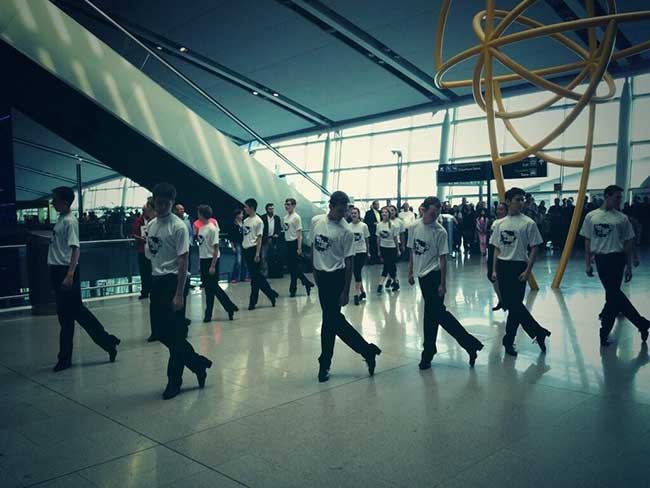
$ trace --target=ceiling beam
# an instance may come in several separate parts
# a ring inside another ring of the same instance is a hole
[[[52,179],[56,179],[66,183],[72,184],[76,184],[76,180],[59,175],[43,170],[24,165],[23,164],[15,163],[15,168],[20,170],[48,178]]]
[[[348,20],[317,0],[275,0],[290,9],[355,50],[375,62],[381,67],[431,100],[450,101],[456,96],[449,90],[442,90],[436,87],[431,76],[404,58],[387,46]]]
[[[179,59],[197,68],[244,90],[251,95],[265,100],[317,126],[327,127],[333,122],[326,117],[275,90],[245,76],[199,53],[192,48],[169,39],[113,13],[107,12],[122,25],[128,28],[129,32],[149,47],[169,56]],[[77,12],[104,24],[110,25],[107,20],[84,8],[72,4],[67,0],[56,0],[54,1],[66,10]],[[181,47],[185,48],[185,51],[180,51]]]

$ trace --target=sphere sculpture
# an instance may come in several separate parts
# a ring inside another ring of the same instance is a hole
[[[614,80],[607,70],[609,62],[635,55],[650,48],[650,40],[619,51],[614,50],[618,24],[650,19],[650,11],[617,13],[615,0],[607,0],[607,15],[596,16],[595,0],[586,0],[587,18],[546,25],[524,15],[525,11],[539,0],[522,0],[510,11],[497,9],[494,0],[485,0],[486,9],[475,13],[473,20],[473,30],[479,41],[477,45],[458,54],[443,62],[442,55],[444,33],[452,0],[443,0],[437,28],[435,52],[436,81],[437,87],[449,89],[471,87],[475,101],[486,114],[493,169],[500,198],[504,198],[505,188],[502,167],[532,155],[544,159],[550,163],[567,167],[582,168],[577,201],[562,255],[552,285],[553,289],[559,287],[574,244],[584,204],[592,156],[596,105],[614,98],[616,91]],[[500,48],[515,43],[548,36],[577,55],[581,59],[575,62],[530,71],[502,52]],[[562,122],[548,134],[533,142],[528,141],[517,131],[514,121],[545,110],[564,97],[577,102]],[[544,149],[573,123],[587,106],[589,110],[584,159],[568,160],[545,153]],[[502,97],[501,83],[524,80],[550,93],[548,99],[539,105],[520,111],[507,111]],[[497,119],[502,121],[506,129],[522,148],[517,153],[501,156],[498,148],[496,128]],[[472,57],[477,57],[472,79],[445,81],[445,76],[453,67]],[[563,33],[581,29],[588,29],[588,50]],[[551,81],[546,77],[574,73],[573,79],[565,86]],[[494,76],[494,60],[511,70],[511,74]],[[505,31],[515,23],[525,29],[505,36]],[[598,86],[604,82],[608,92],[597,95]],[[599,41],[596,28],[604,29],[604,37]],[[535,279],[531,276],[531,288],[538,289]],[[575,89],[581,85],[586,85],[580,92]]]

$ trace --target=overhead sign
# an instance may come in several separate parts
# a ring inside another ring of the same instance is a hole
[[[491,161],[476,162],[440,165],[437,174],[437,183],[449,186],[460,185],[470,186],[475,184],[478,185],[486,181],[494,180],[494,175]],[[547,161],[534,157],[530,157],[517,162],[503,167],[503,175],[505,179],[535,178],[547,176]]]

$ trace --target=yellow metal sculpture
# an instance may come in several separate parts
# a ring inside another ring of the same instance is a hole
[[[505,188],[502,167],[532,155],[557,165],[582,169],[577,201],[564,249],[552,285],[553,289],[559,287],[574,244],[584,204],[592,156],[596,106],[614,97],[616,90],[613,77],[606,71],[610,62],[635,55],[650,48],[650,40],[619,51],[614,51],[618,24],[650,19],[650,11],[617,13],[615,0],[607,0],[607,15],[596,16],[595,0],[586,0],[587,18],[550,25],[545,25],[522,14],[539,0],[523,0],[509,11],[497,9],[494,0],[485,0],[486,9],[475,13],[473,20],[473,29],[478,39],[478,45],[464,51],[443,62],[442,54],[444,34],[452,0],[443,0],[437,28],[435,55],[436,74],[435,81],[440,88],[472,87],[474,99],[487,115],[487,125],[494,173],[500,198],[504,198]],[[500,48],[519,42],[548,36],[575,53],[581,59],[576,62],[534,70],[529,70],[502,52]],[[517,130],[513,121],[542,111],[564,98],[576,101],[568,116],[552,131],[534,143],[525,140]],[[545,153],[544,149],[570,126],[588,105],[589,110],[584,159],[568,160]],[[523,80],[552,93],[545,102],[526,110],[506,111],[501,91],[501,83]],[[503,157],[498,149],[496,127],[497,119],[501,120],[507,130],[523,149]],[[472,79],[445,82],[444,77],[451,68],[472,57],[477,57]],[[588,29],[588,50],[563,33],[582,29]],[[573,79],[564,87],[545,77],[575,72]],[[494,60],[511,70],[511,74],[494,76]],[[514,24],[524,26],[523,30],[504,36],[505,31]],[[597,95],[597,89],[603,81],[608,91],[602,95]],[[529,284],[534,289],[539,288],[533,276]],[[596,33],[600,27],[605,35],[599,40]],[[583,92],[575,90],[579,85],[586,85]]]

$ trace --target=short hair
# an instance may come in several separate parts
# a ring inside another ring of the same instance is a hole
[[[68,187],[63,186],[52,189],[52,192],[54,196],[63,201],[70,207],[74,201],[75,197],[74,191]]]
[[[347,205],[350,201],[348,196],[345,192],[341,191],[335,191],[330,195],[330,199],[329,201],[330,205],[335,206],[342,204],[347,206]]]
[[[256,210],[257,210],[258,203],[257,202],[254,198],[250,198],[244,201],[245,205]]]
[[[241,208],[235,208],[233,212],[233,218],[240,214],[241,213],[243,213],[243,209]]]
[[[604,193],[604,197],[606,198],[618,192],[623,192],[623,188],[619,186],[615,185],[610,185],[605,188]]]
[[[296,200],[293,198],[287,198],[286,200],[285,198],[285,203],[288,203],[295,206],[296,204]]]
[[[505,192],[505,201],[512,200],[515,196],[520,195],[523,197],[527,194],[526,193],[523,189],[516,187],[514,187]]]
[[[274,205],[275,204],[270,202],[265,205],[265,210],[268,210],[268,208],[274,206]]]
[[[175,201],[177,194],[176,188],[168,182],[163,182],[156,185],[153,189],[152,193],[154,198],[160,198],[166,200]]]
[[[150,207],[148,208],[154,209],[153,197],[148,197],[146,201],[146,202],[145,206]]]
[[[433,205],[439,208],[441,207],[441,203],[439,199],[438,198],[433,196],[428,196],[430,197],[425,198],[420,206],[426,209]]]
[[[213,213],[212,208],[208,205],[199,205],[198,210],[198,214],[202,217],[206,219],[208,219],[212,217]]]

